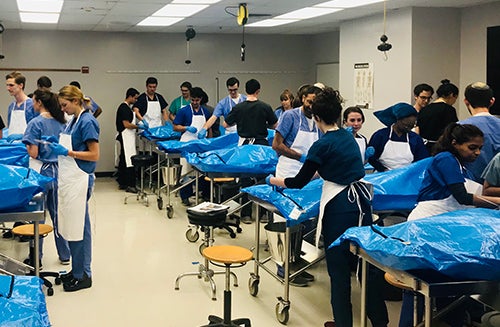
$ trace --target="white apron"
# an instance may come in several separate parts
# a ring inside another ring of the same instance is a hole
[[[444,199],[438,200],[434,200],[424,201],[418,202],[417,206],[413,209],[408,217],[408,221],[432,216],[448,212],[465,209],[472,208],[475,206],[464,205],[460,204],[451,194],[450,196]],[[482,186],[481,184],[467,178],[465,178],[465,187],[468,193],[478,195],[482,195]]]
[[[58,156],[59,169],[58,182],[58,204],[59,232],[67,241],[79,241],[83,240],[84,226],[86,207],[89,178],[89,174],[79,168],[74,158],[67,156]],[[72,149],[71,134],[67,134],[63,132],[60,135],[59,143],[68,149]]]
[[[293,143],[290,148],[291,149],[303,154],[307,153],[314,142],[318,140],[318,131],[314,123],[312,130],[301,130],[302,121],[302,117],[303,113],[301,112],[300,116],[299,125],[299,129]],[[286,178],[289,177],[294,177],[299,171],[303,164],[303,163],[298,160],[294,159],[281,155],[278,160],[276,168],[276,177]]]
[[[192,114],[192,122],[190,126],[196,127],[197,133],[193,133],[186,131],[181,135],[180,141],[185,142],[198,139],[197,132],[202,129],[206,121],[205,115],[202,107],[200,106],[199,110],[202,112],[202,115],[195,115],[191,104],[190,106]],[[185,174],[189,171],[191,166],[187,163],[186,159],[180,157],[180,163],[182,167],[181,170],[181,175]]]
[[[126,165],[126,167],[133,167],[132,161],[131,158],[132,156],[136,155],[136,133],[135,129],[130,129],[126,128],[121,132],[123,143],[124,153]],[[136,120],[135,115],[132,111],[133,117],[132,122],[130,123],[135,124]]]
[[[241,97],[241,95],[239,95],[235,102],[230,96],[228,96],[229,98],[230,112],[236,103],[237,104],[238,104]],[[235,124],[236,125],[228,126],[226,129],[225,127],[226,134],[237,132],[237,125]]]
[[[11,113],[10,120],[8,128],[8,131],[9,135],[20,134],[24,134],[25,131],[27,126],[26,117],[25,115],[26,111],[26,99],[23,104],[23,110],[12,110]],[[14,108],[16,107],[16,103],[14,103]]]
[[[155,96],[156,101],[150,101],[147,95],[146,94],[147,100],[147,110],[145,116],[144,114],[144,119],[146,119],[150,128],[157,127],[162,125],[162,118],[161,107],[160,103],[157,98],[156,93]]]
[[[413,162],[414,157],[411,151],[409,141],[409,137],[406,133],[406,142],[400,142],[392,141],[391,139],[393,131],[393,126],[391,126],[389,138],[379,159],[380,163],[385,167],[391,170],[402,167],[407,166]]]
[[[366,143],[365,139],[362,137],[355,137],[355,139],[357,143],[360,150],[361,155],[362,159],[362,162],[365,163],[365,159]]]

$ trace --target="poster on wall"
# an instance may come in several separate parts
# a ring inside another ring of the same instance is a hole
[[[354,101],[357,106],[362,107],[367,109],[373,107],[373,63],[354,63]]]

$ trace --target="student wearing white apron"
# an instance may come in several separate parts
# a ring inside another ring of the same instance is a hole
[[[38,115],[33,108],[33,100],[27,96],[24,91],[26,79],[23,75],[18,72],[12,72],[6,76],[6,84],[8,93],[15,98],[8,108],[8,121],[9,135],[23,134],[29,121]]]
[[[354,106],[352,107],[348,107],[343,113],[343,121],[344,127],[352,129],[352,133],[359,148],[363,162],[366,163],[367,161],[373,154],[374,149],[367,146],[367,138],[359,133],[362,126],[365,121],[365,117],[363,111],[358,107]]]
[[[448,125],[443,134],[434,147],[437,152],[425,172],[424,178],[419,192],[417,205],[409,215],[408,220],[419,219],[475,206],[491,208],[497,208],[500,203],[500,197],[481,196],[481,185],[471,180],[472,174],[464,168],[464,164],[475,161],[480,154],[484,139],[482,131],[474,125],[467,124],[463,125],[453,123]],[[413,314],[413,295],[404,294],[399,327],[413,326],[412,320]],[[460,322],[460,314],[451,314],[459,320],[455,322],[447,322],[452,326],[462,326],[463,318]],[[423,308],[420,308],[421,317]]]
[[[210,112],[201,106],[201,100],[203,96],[203,90],[198,87],[193,87],[191,90],[191,104],[183,107],[178,112],[173,122],[174,130],[182,133],[180,140],[182,142],[186,142],[198,139],[197,133],[203,126],[210,117]],[[180,195],[183,203],[187,205],[189,201],[188,199],[192,193],[192,189],[189,187],[185,187],[180,190]],[[182,175],[183,175],[190,171],[190,166],[184,158],[181,158],[180,162],[182,167]]]
[[[339,93],[328,87],[315,97],[312,107],[312,113],[318,127],[324,134],[321,138],[312,145],[305,161],[298,174],[294,177],[284,179],[270,176],[265,179],[268,184],[284,187],[300,188],[306,185],[317,172],[324,180],[320,206],[320,213],[318,223],[318,232],[323,234],[325,249],[346,230],[350,227],[362,225],[368,225],[372,223],[370,195],[366,186],[360,180],[365,174],[359,150],[351,134],[343,129],[339,129],[336,123],[339,119],[342,108]],[[353,327],[351,299],[351,265],[352,255],[349,250],[348,242],[326,251],[327,266],[331,284],[331,303],[337,326]],[[373,326],[380,327],[386,327],[388,323],[388,316],[381,290],[383,274],[380,270],[370,269],[368,273],[370,281],[367,296],[367,312]],[[333,322],[327,322],[326,326],[331,326]]]
[[[198,138],[202,139],[207,136],[207,131],[213,126],[217,119],[223,116],[225,119],[234,106],[246,100],[247,98],[246,96],[238,92],[239,88],[239,81],[236,77],[231,77],[226,81],[226,85],[229,95],[220,100],[215,107],[212,115],[204,125],[202,129],[199,130],[198,134]],[[224,123],[225,133],[234,133],[237,129],[236,125],[230,126]]]
[[[120,188],[132,193],[137,193],[136,184],[136,176],[134,167],[130,158],[136,154],[136,130],[141,126],[145,126],[142,124],[136,123],[136,119],[131,106],[136,102],[139,95],[139,92],[134,88],[129,88],[126,92],[126,97],[123,103],[121,103],[117,110],[116,117],[116,127],[118,134],[116,138],[120,144],[120,151],[118,167],[118,176],[117,180]]]
[[[389,126],[375,132],[372,136],[368,145],[374,148],[374,154],[368,161],[377,171],[381,172],[406,166],[429,156],[428,151],[419,135],[411,131],[416,122],[417,112],[414,107],[406,103],[398,103],[384,110],[374,112],[374,114],[384,125]]]
[[[162,121],[169,121],[167,109],[168,104],[162,95],[156,92],[158,82],[155,77],[148,77],[146,81],[146,92],[141,94],[138,98],[134,106],[134,111],[138,120],[140,121],[144,121],[145,126],[151,128],[164,125]]]
[[[45,176],[52,177],[56,179],[46,187],[45,194],[46,206],[52,220],[52,224],[54,228],[54,235],[55,243],[60,263],[65,265],[70,263],[70,251],[68,243],[60,234],[57,210],[57,198],[58,190],[57,186],[58,170],[58,157],[51,152],[46,142],[58,140],[60,134],[64,129],[66,121],[59,105],[57,95],[49,91],[37,90],[33,93],[33,99],[34,109],[40,114],[29,122],[23,137],[22,142],[26,145],[29,156],[29,166],[36,171]],[[40,238],[40,245],[39,258],[42,259],[43,253],[43,238]]]
[[[61,275],[64,290],[70,292],[92,287],[91,257],[92,249],[90,216],[88,209],[88,201],[92,193],[95,178],[94,173],[99,155],[99,124],[89,110],[83,108],[89,104],[88,99],[84,98],[83,94],[76,86],[66,86],[59,90],[59,102],[63,111],[74,116],[72,120],[68,123],[64,132],[60,134],[59,144],[55,143],[49,145],[53,153],[58,155],[59,172],[58,185],[58,205],[59,225],[62,236],[68,240],[71,253],[72,268],[71,272]]]

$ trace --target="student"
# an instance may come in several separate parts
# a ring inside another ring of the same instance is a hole
[[[445,130],[443,134],[437,142],[434,149],[436,153],[425,172],[424,177],[419,193],[416,206],[409,215],[408,220],[414,220],[475,206],[493,208],[500,204],[500,197],[482,196],[477,194],[478,185],[471,180],[471,174],[465,167],[465,163],[472,162],[478,158],[483,144],[483,132],[474,125],[452,123]],[[406,327],[413,326],[413,293],[404,292],[399,327]],[[457,311],[452,316],[453,321],[448,323],[452,326],[462,326],[463,318]],[[441,299],[437,306],[446,306],[447,299]],[[422,316],[423,308],[419,303],[419,320]]]
[[[292,92],[290,90],[286,89],[281,93],[280,97],[280,101],[281,105],[277,108],[274,111],[275,114],[279,121],[280,116],[286,111],[294,108],[292,106],[294,100],[294,96]]]
[[[352,129],[352,132],[356,142],[358,144],[363,162],[364,163],[372,156],[374,151],[373,147],[367,147],[367,141],[366,137],[359,133],[360,130],[365,121],[365,117],[363,111],[358,107],[355,106],[346,108],[343,114],[343,123],[344,127]]]
[[[98,140],[99,136],[99,123],[86,107],[91,103],[77,87],[68,85],[59,90],[59,102],[62,110],[69,115],[73,115],[72,120],[68,122],[64,131],[60,136],[59,143],[53,143],[49,145],[53,153],[58,155],[59,172],[58,183],[58,206],[59,224],[61,235],[68,240],[71,254],[72,268],[71,272],[61,275],[64,290],[70,292],[92,287],[91,259],[92,251],[91,229],[88,202],[91,197],[95,178],[94,173],[100,153]]]
[[[8,93],[15,98],[8,108],[8,119],[9,135],[24,134],[27,125],[34,117],[38,115],[33,108],[33,100],[27,96],[24,91],[26,82],[26,78],[19,72],[12,72],[6,76],[6,84]]]
[[[143,122],[144,125],[151,128],[161,126],[169,120],[167,109],[168,104],[162,95],[156,92],[158,81],[155,77],[148,77],[146,81],[146,91],[139,96],[133,108],[138,120]]]
[[[175,121],[174,120],[179,110],[185,106],[190,104],[191,99],[191,95],[192,85],[190,82],[186,81],[180,85],[181,96],[178,97],[173,100],[170,106],[169,111],[169,117],[171,121]]]
[[[433,87],[425,83],[423,83],[415,86],[413,91],[414,95],[414,101],[415,99],[414,107],[417,112],[418,112],[423,108],[428,105],[428,104],[432,98],[434,91]]]
[[[60,263],[67,266],[70,262],[70,251],[68,243],[62,236],[59,231],[57,197],[58,191],[57,186],[58,158],[50,152],[49,147],[39,141],[48,137],[58,140],[60,134],[64,129],[66,121],[59,105],[57,95],[51,92],[38,89],[32,95],[34,110],[40,114],[29,122],[23,137],[22,141],[26,146],[29,156],[29,167],[37,171],[42,175],[55,178],[46,188],[46,205],[51,218],[54,229],[54,233],[55,243]],[[40,244],[39,259],[42,260],[43,238],[40,238]],[[28,258],[27,260],[28,264],[34,265]]]
[[[328,87],[317,95],[312,106],[313,117],[318,127],[325,134],[312,145],[307,154],[307,158],[296,176],[289,178],[280,178],[269,176],[265,179],[268,184],[282,187],[301,188],[306,185],[317,172],[324,180],[320,204],[320,211],[317,230],[323,234],[325,248],[329,245],[351,226],[368,225],[372,223],[370,200],[366,196],[366,186],[360,180],[365,174],[359,150],[354,139],[350,133],[338,127],[337,122],[341,113],[341,99],[339,93]],[[353,323],[351,299],[351,255],[348,244],[344,244],[326,251],[327,266],[331,284],[331,302],[336,323],[328,322],[324,326],[333,326],[352,327]],[[378,327],[388,326],[388,313],[382,296],[381,287],[383,280],[383,273],[377,269],[370,269],[369,274],[370,281],[367,296],[367,312],[373,326]],[[352,197],[357,200],[351,202]]]
[[[485,169],[481,177],[484,179],[483,191],[483,195],[494,196],[500,196],[500,151],[489,163]]]

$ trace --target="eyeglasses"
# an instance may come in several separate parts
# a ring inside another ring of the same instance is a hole
[[[431,97],[421,96],[417,96],[422,100],[427,101],[429,101],[433,98]]]
[[[231,92],[237,92],[238,90],[238,88],[228,88],[228,91]]]

